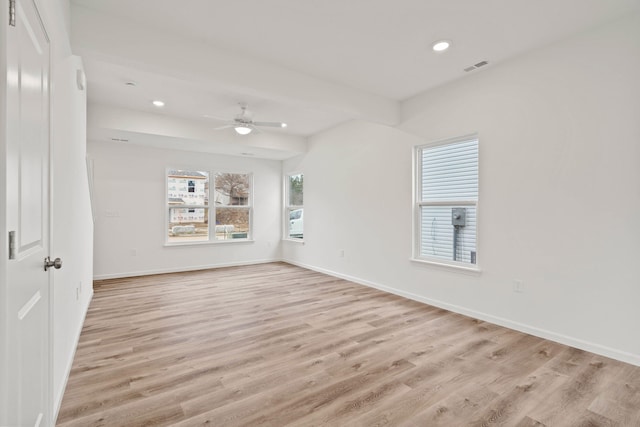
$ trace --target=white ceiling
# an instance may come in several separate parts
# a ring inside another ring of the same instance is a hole
[[[171,0],[72,0],[72,47],[84,60],[88,84],[88,102],[150,113],[157,113],[211,124],[211,130],[223,122],[203,115],[231,118],[238,112],[237,102],[248,102],[256,121],[286,121],[289,127],[281,132],[290,136],[307,136],[354,118],[361,118],[391,125],[400,121],[400,102],[446,82],[466,76],[464,68],[483,60],[489,61],[489,66],[640,9],[640,0],[323,0],[241,0],[237,1],[197,0],[178,2]],[[453,41],[452,49],[436,55],[429,47],[439,38]],[[168,104],[161,110],[149,105],[152,99],[162,99]],[[137,87],[125,86],[126,81],[136,81]]]

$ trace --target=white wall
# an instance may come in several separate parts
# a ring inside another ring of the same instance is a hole
[[[346,277],[430,303],[640,365],[640,344],[637,328],[640,323],[640,263],[640,119],[640,17],[636,15],[503,63],[404,102],[402,130],[418,135],[419,139],[380,126],[354,122],[312,137],[306,155],[284,162],[284,172],[297,171],[305,173],[305,244],[284,243],[283,259]],[[411,144],[464,135],[474,132],[480,136],[480,183],[478,261],[482,273],[473,275],[411,261]],[[523,281],[525,293],[513,293],[513,280]],[[345,249],[344,259],[339,257],[339,249]]]
[[[68,56],[57,63],[53,73],[52,86],[52,120],[55,125],[53,130],[54,140],[52,146],[52,203],[51,256],[63,259],[63,268],[54,272],[52,289],[53,329],[52,351],[53,363],[54,416],[59,408],[86,312],[93,292],[92,282],[93,248],[93,223],[89,195],[86,161],[86,90],[79,90],[76,81],[76,72],[83,69],[80,57]]]
[[[407,268],[411,252],[411,144],[421,143],[420,139],[389,127],[361,122],[352,122],[311,138],[307,154],[284,162],[283,173],[304,172],[304,244],[293,241],[283,241],[283,259],[336,272],[367,280],[390,284]],[[339,256],[344,249],[344,257]]]
[[[279,244],[281,233],[282,197],[281,161],[151,148],[119,143],[91,141],[88,147],[94,170],[94,197],[96,212],[95,235],[94,274],[95,279],[127,276],[273,261],[281,259]],[[254,185],[253,242],[225,242],[203,245],[165,247],[166,223],[166,168],[231,172],[252,172]]]

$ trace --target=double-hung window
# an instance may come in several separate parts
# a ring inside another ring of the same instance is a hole
[[[286,223],[285,232],[285,238],[290,239],[303,239],[304,232],[303,186],[303,174],[286,175],[285,184],[285,196],[286,200],[285,213],[285,219]]]
[[[190,171],[169,169],[167,173],[168,232],[167,237],[167,243],[201,242],[209,240],[209,173],[205,171]]]
[[[416,147],[416,227],[417,232],[414,258],[424,260],[462,266],[476,263],[477,259],[476,239],[478,192],[478,138],[474,135]]]
[[[189,170],[168,169],[167,174],[167,209],[168,207],[166,240],[168,244],[181,243],[191,243],[251,238],[252,196],[251,173],[229,173]],[[213,185],[209,184],[212,177]]]
[[[215,212],[214,211],[215,220],[215,240],[241,239],[246,239],[250,237],[251,211],[250,197],[251,193],[251,174],[229,173],[216,173],[214,177],[215,198],[214,196]]]

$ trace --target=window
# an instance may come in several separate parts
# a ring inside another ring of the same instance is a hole
[[[415,258],[459,265],[476,264],[476,225],[478,197],[478,138],[472,136],[416,147],[416,189],[416,207],[417,237]]]
[[[285,233],[285,238],[292,239],[303,239],[303,220],[304,216],[303,203],[303,174],[294,174],[292,175],[287,175],[285,182],[286,192],[286,199],[285,218],[286,222]]]
[[[251,175],[238,173],[210,173],[206,171],[192,171],[171,169],[167,171],[168,243],[188,243],[250,238],[251,232]],[[209,179],[213,175],[213,207],[210,206],[210,190]],[[212,233],[209,224],[215,224]]]
[[[250,174],[228,173],[216,173],[214,178],[215,196],[215,221],[216,227],[215,236],[216,240],[222,240],[244,238],[248,238],[250,229],[251,208],[249,203],[250,195]]]
[[[171,243],[182,242],[197,242],[209,240],[208,199],[209,173],[204,171],[168,170],[167,175],[168,232],[167,241]]]

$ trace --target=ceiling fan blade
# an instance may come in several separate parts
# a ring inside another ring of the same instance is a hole
[[[269,127],[275,127],[282,128],[286,127],[286,124],[281,122],[259,122],[255,121],[252,123],[256,126]]]
[[[228,124],[223,126],[221,126],[213,129],[216,130],[220,130],[234,127],[234,125]]]
[[[230,118],[226,117],[226,118],[214,115],[207,114],[203,115],[204,118],[228,122]]]

